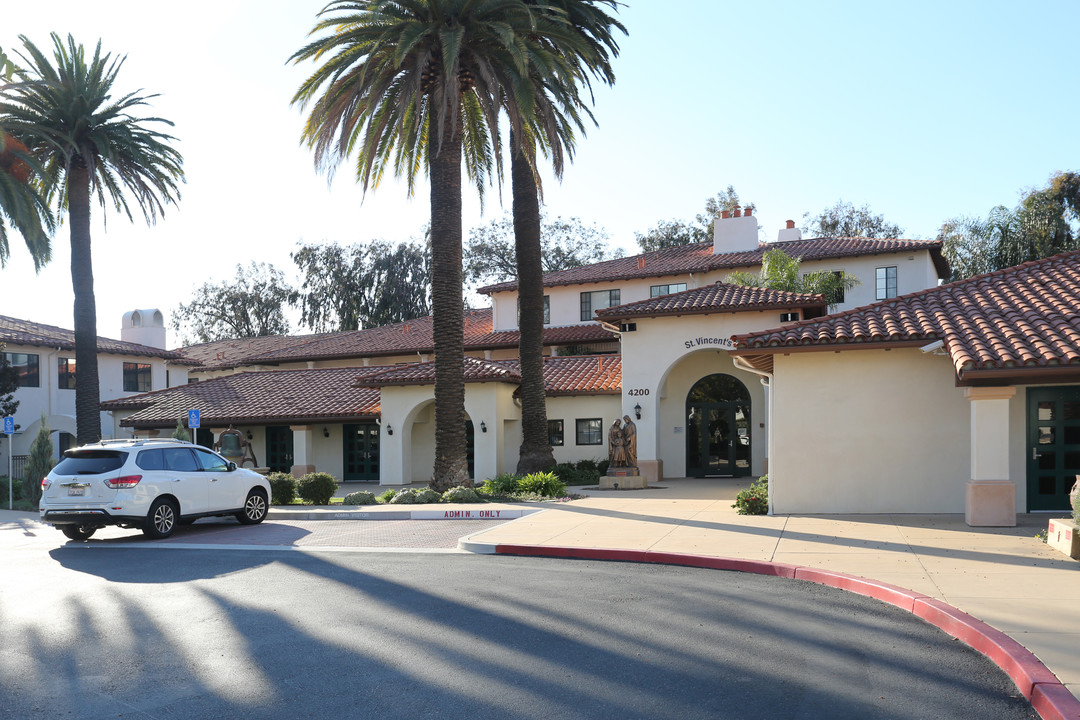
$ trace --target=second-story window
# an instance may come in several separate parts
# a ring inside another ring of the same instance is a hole
[[[580,319],[583,321],[593,320],[595,311],[620,305],[620,289],[618,289],[580,293],[581,311]]]
[[[897,297],[897,266],[890,266],[876,268],[876,299],[880,300]]]
[[[39,355],[23,353],[3,353],[6,361],[14,371],[17,379],[18,387],[40,387]]]
[[[58,358],[58,389],[75,389],[76,385],[76,359]]]
[[[687,289],[686,283],[669,283],[671,284],[659,285],[654,285],[650,287],[650,297],[653,298],[673,293],[682,292]]]
[[[123,390],[126,392],[147,392],[151,390],[151,368],[150,364],[124,362],[123,365]]]

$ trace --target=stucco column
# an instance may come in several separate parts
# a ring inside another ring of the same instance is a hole
[[[1009,476],[1009,402],[1016,392],[1016,387],[963,387],[964,396],[970,401],[970,468],[971,476],[966,488],[965,516],[967,524],[974,526],[1016,526],[1016,486]]]
[[[311,462],[313,458],[312,447],[312,434],[311,427],[306,425],[290,426],[293,435],[293,464],[289,472],[295,477],[300,477],[306,474],[315,472],[317,467]]]

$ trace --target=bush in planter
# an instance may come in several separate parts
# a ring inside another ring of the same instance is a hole
[[[397,495],[398,491],[394,489],[388,489],[376,497],[379,503],[388,503]]]
[[[737,495],[732,507],[737,509],[737,513],[743,515],[765,515],[768,511],[768,476],[764,475],[752,483],[751,487],[740,491]]]
[[[519,483],[519,491],[547,497],[562,497],[566,495],[566,486],[555,473],[549,471],[534,473],[525,476]]]
[[[390,504],[417,504],[417,492],[415,489],[407,488],[396,493],[394,497],[387,501]]]
[[[298,480],[298,493],[301,498],[315,505],[329,505],[332,497],[338,486],[336,478],[328,473],[320,472],[305,474]]]
[[[343,500],[343,505],[352,505],[356,506],[377,504],[377,500],[375,495],[368,491],[358,491],[346,495]]]
[[[424,488],[416,492],[416,503],[421,504],[431,504],[441,502],[441,495],[430,488]]]
[[[509,494],[518,491],[521,476],[510,473],[502,473],[493,478],[485,480],[481,492],[485,494]]]
[[[268,475],[267,478],[271,488],[272,505],[289,505],[293,503],[297,496],[297,481],[291,474],[282,472],[273,472]]]
[[[456,486],[449,489],[443,493],[441,501],[444,503],[479,503],[484,501],[476,492],[473,488],[460,486]]]

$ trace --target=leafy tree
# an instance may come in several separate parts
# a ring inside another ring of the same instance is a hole
[[[10,365],[4,352],[4,345],[0,343],[0,418],[14,416],[20,402],[14,399],[14,394],[19,388],[17,371]]]
[[[540,248],[541,274],[577,267],[618,257],[621,251],[608,245],[609,234],[597,225],[587,225],[578,217],[566,219],[559,217],[551,221],[543,211],[541,217]],[[482,226],[471,229],[464,251],[464,276],[467,283],[476,286],[509,280],[518,277],[515,240],[512,216],[504,216]]]
[[[51,439],[51,430],[48,425],[45,415],[43,411],[38,432],[30,448],[26,469],[26,476],[23,481],[23,497],[36,507],[41,498],[41,483],[55,465],[54,448]]]
[[[838,200],[836,204],[824,210],[819,214],[811,218],[809,212],[803,214],[804,224],[802,230],[810,237],[854,237],[877,238],[899,238],[904,232],[900,226],[886,221],[883,215],[874,215],[868,204],[856,209],[851,203]]]
[[[750,287],[758,287],[798,293],[823,294],[831,309],[837,304],[844,291],[861,284],[858,278],[846,273],[837,274],[829,271],[802,273],[800,269],[801,259],[797,257],[791,257],[778,248],[764,251],[761,272],[756,274],[739,271],[731,273],[727,280],[731,284]]]
[[[954,218],[943,223],[936,239],[943,241],[943,252],[952,267],[952,279],[957,280],[1023,263],[1070,250],[1080,249],[1080,173],[1062,172],[1051,177],[1047,187],[1029,191],[1014,209],[998,206],[991,210],[986,219],[970,218]]]
[[[431,284],[430,253],[422,243],[415,242],[393,245],[381,240],[365,244],[356,244],[344,247],[337,244],[301,245],[291,256],[303,275],[298,301],[302,313],[301,322],[317,332],[349,330],[386,325],[431,314],[430,292]]]
[[[291,330],[282,308],[294,301],[296,293],[287,283],[282,272],[264,263],[252,261],[246,269],[238,263],[234,280],[217,283],[207,282],[197,289],[192,300],[186,304],[180,304],[173,314],[172,325],[183,336],[183,344],[200,343],[229,338],[244,338],[286,334]]]
[[[53,32],[53,63],[24,36],[20,36],[29,66],[18,82],[7,87],[0,111],[8,131],[26,144],[43,169],[43,181],[50,197],[58,197],[58,211],[69,215],[74,311],[75,354],[78,371],[76,378],[76,418],[79,445],[97,441],[101,437],[97,351],[96,308],[93,285],[90,224],[90,203],[93,195],[104,208],[107,202],[133,219],[127,196],[132,194],[148,225],[180,198],[177,183],[183,181],[182,156],[169,144],[176,139],[148,126],[169,121],[154,117],[140,118],[134,115],[154,97],[131,92],[114,100],[116,78],[125,58],[102,54],[100,41],[89,61],[83,47],[69,35],[66,44]]]
[[[431,230],[432,296],[435,355],[435,458],[432,487],[437,490],[470,483],[466,464],[464,400],[461,185],[462,162],[481,196],[494,159],[501,158],[500,111],[507,112],[512,135],[520,139],[535,101],[528,63],[546,54],[541,42],[549,27],[541,23],[524,3],[465,0],[330,0],[312,33],[325,33],[292,55],[292,62],[315,60],[322,63],[297,91],[292,102],[311,109],[302,136],[314,153],[317,165],[328,169],[355,152],[357,177],[365,189],[378,183],[386,170],[405,176],[411,193],[418,171],[426,169],[430,180]]]
[[[726,189],[715,196],[706,199],[704,212],[697,215],[693,221],[672,220],[662,221],[645,233],[636,233],[636,240],[642,252],[650,252],[667,248],[708,241],[712,240],[714,229],[714,220],[723,210],[732,211],[737,207],[745,207],[751,210],[756,209],[753,203],[742,204],[737,193],[732,185],[728,185]]]

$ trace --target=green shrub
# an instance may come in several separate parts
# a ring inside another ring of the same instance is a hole
[[[528,474],[519,483],[519,491],[547,497],[562,497],[566,495],[566,486],[555,473],[549,471]]]
[[[739,492],[732,507],[737,509],[738,514],[745,515],[765,515],[768,511],[768,475],[763,475],[757,480],[753,482],[750,488],[744,489]]]
[[[390,504],[417,504],[417,492],[415,489],[407,488],[396,493],[388,502]]]
[[[356,506],[377,504],[376,496],[372,492],[366,491],[358,491],[346,495],[343,500],[343,505],[352,505]]]
[[[388,489],[376,497],[379,503],[389,503],[397,495],[398,491],[394,489]]]
[[[577,464],[569,463],[560,463],[549,471],[553,473],[566,485],[590,485],[598,483],[600,475],[595,462],[590,459]],[[584,467],[580,463],[585,463]]]
[[[603,459],[597,463],[597,467],[598,477],[605,476],[607,475],[609,464],[609,459]]]
[[[424,488],[416,492],[416,503],[421,504],[431,504],[440,502],[441,498],[440,494],[430,488]]]
[[[336,478],[328,473],[320,472],[305,474],[298,481],[298,493],[301,498],[315,505],[329,505],[332,497],[338,488],[338,484]]]
[[[597,460],[591,459],[584,459],[579,461],[574,465],[578,471],[587,472],[598,472],[598,464]]]
[[[473,488],[457,486],[449,489],[443,493],[441,500],[444,503],[479,503],[484,501]]]
[[[282,472],[272,472],[267,477],[271,488],[272,504],[277,505],[289,505],[293,503],[297,496],[298,485],[296,480],[291,474]]]
[[[485,480],[481,492],[488,494],[508,494],[518,491],[521,476],[510,473],[502,473],[493,478]]]

